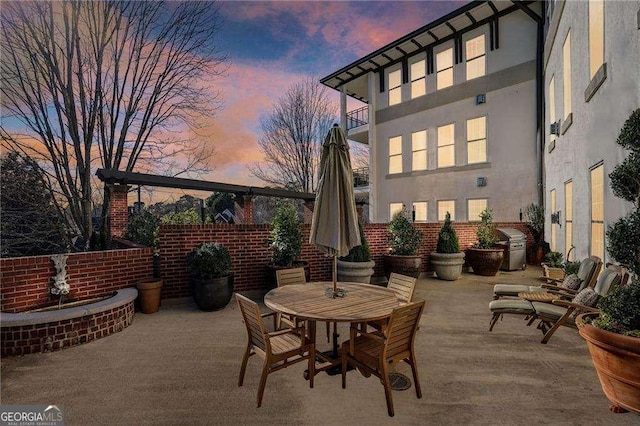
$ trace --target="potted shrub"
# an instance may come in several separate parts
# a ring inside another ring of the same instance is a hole
[[[549,251],[545,256],[546,261],[542,263],[543,268],[545,277],[556,280],[562,280],[565,275],[563,259],[562,253],[555,251]]]
[[[370,249],[362,226],[359,222],[359,227],[361,239],[361,245],[352,248],[349,252],[347,256],[342,257],[337,260],[337,277],[338,281],[370,283],[371,277],[374,273],[375,262],[371,260],[371,256]]]
[[[472,268],[474,273],[485,276],[496,276],[501,265],[504,255],[504,249],[501,247],[494,247],[498,240],[495,231],[495,225],[493,222],[493,215],[491,210],[487,208],[480,213],[481,222],[476,231],[477,242],[467,250],[466,255],[467,262]]]
[[[534,239],[534,244],[527,250],[528,263],[536,265],[540,265],[549,251],[549,244],[543,240],[544,230],[544,210],[543,206],[533,203],[525,207],[523,213],[526,225],[530,231]]]
[[[598,303],[599,313],[588,313],[580,315],[577,319],[580,334],[587,342],[593,363],[606,396],[612,403],[611,410],[617,412],[627,410],[640,414],[640,279],[623,287],[618,287],[614,289]]]
[[[418,278],[421,268],[421,258],[417,253],[423,238],[422,232],[415,228],[414,224],[407,218],[407,213],[405,209],[395,214],[388,226],[388,240],[390,247],[390,254],[384,256],[384,265],[385,273],[388,278],[392,272]]]
[[[460,251],[458,238],[450,218],[450,213],[447,211],[444,223],[440,231],[438,236],[436,252],[430,253],[430,261],[434,268],[438,278],[451,281],[458,279],[461,275],[464,262],[465,254]]]
[[[191,279],[193,296],[196,303],[199,308],[206,311],[220,310],[226,306],[232,297],[233,289],[232,261],[229,252],[225,246],[212,242],[207,242],[194,247],[187,256],[187,263],[188,269]]]
[[[294,203],[290,201],[284,201],[279,203],[276,209],[276,213],[271,223],[271,227],[269,245],[272,249],[272,253],[270,262],[267,266],[267,282],[268,288],[274,288],[277,284],[275,274],[275,270],[299,267],[304,267],[307,281],[309,281],[310,276],[309,263],[297,260],[302,250],[302,226],[299,220],[296,207]]]

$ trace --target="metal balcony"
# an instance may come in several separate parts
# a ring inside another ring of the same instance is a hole
[[[353,174],[354,188],[369,186],[369,167],[362,167],[364,168],[353,169]]]
[[[347,112],[346,117],[346,126],[347,130],[348,130],[364,125],[368,123],[368,106],[364,106],[355,110]]]

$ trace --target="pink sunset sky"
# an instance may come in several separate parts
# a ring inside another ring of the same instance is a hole
[[[356,1],[275,1],[269,2],[247,1],[224,1],[220,10],[223,23],[218,39],[221,49],[230,56],[229,67],[225,76],[216,79],[214,87],[221,91],[224,107],[209,122],[203,139],[214,145],[216,153],[210,164],[216,169],[202,179],[213,181],[264,187],[264,183],[251,176],[248,166],[263,159],[257,143],[261,136],[260,119],[268,114],[272,106],[284,92],[295,83],[311,76],[319,79],[400,37],[464,5],[468,1],[395,1],[378,2]],[[335,102],[339,102],[338,92],[328,89]],[[348,109],[359,107],[357,101],[353,100]]]

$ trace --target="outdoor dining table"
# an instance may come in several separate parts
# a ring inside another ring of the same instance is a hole
[[[399,307],[401,302],[394,291],[385,287],[367,284],[350,282],[337,282],[337,288],[344,290],[344,297],[338,297],[332,298],[325,295],[328,289],[332,290],[333,282],[312,282],[304,284],[289,285],[273,289],[264,296],[264,303],[270,309],[308,321],[308,334],[311,341],[316,342],[316,322],[348,322],[354,324],[363,324],[370,321],[381,320],[390,317],[393,309]],[[337,355],[337,339],[334,335],[334,345],[333,356],[319,352],[316,354],[323,362],[317,367],[316,372],[332,369],[340,365],[340,359]]]

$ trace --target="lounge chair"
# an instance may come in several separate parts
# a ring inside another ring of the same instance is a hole
[[[531,325],[536,320],[540,320],[538,327],[545,335],[540,343],[546,343],[560,326],[564,325],[575,328],[574,318],[580,312],[593,310],[599,297],[605,296],[614,285],[625,285],[628,278],[627,270],[617,265],[609,265],[599,276],[593,289],[588,287],[582,290],[569,301],[559,296],[553,303],[533,302],[521,299],[507,299],[493,300],[489,305],[492,315],[489,332],[491,331],[503,314],[525,315],[529,320],[527,325]]]
[[[404,361],[411,366],[417,399],[422,397],[415,358],[414,343],[419,321],[424,308],[425,301],[408,304],[393,310],[388,326],[384,333],[380,332],[367,333],[354,326],[350,327],[350,340],[342,344],[342,387],[346,389],[346,374],[349,365],[357,367],[360,372],[367,377],[372,374],[379,378],[384,387],[389,417],[394,416],[394,412],[389,374],[390,364]]]
[[[495,284],[493,291],[493,299],[496,300],[505,297],[517,297],[518,293],[525,292],[545,291],[556,288],[561,288],[562,281],[555,280],[547,277],[540,277],[547,282],[541,285],[531,286],[525,285]],[[592,256],[582,261],[576,275],[581,281],[580,287],[573,292],[575,294],[584,288],[593,287],[596,281],[602,267],[602,262],[600,258],[596,256]]]

